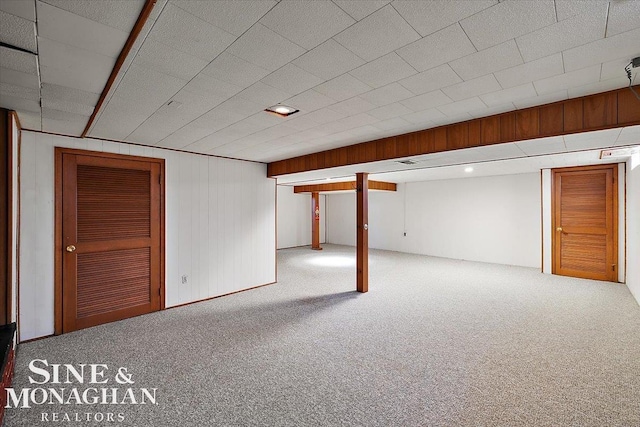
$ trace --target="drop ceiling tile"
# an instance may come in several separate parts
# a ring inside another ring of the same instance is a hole
[[[12,45],[33,52],[37,52],[35,26],[34,22],[8,13],[0,10],[0,21],[2,24],[0,27],[0,41],[9,45]]]
[[[460,101],[440,106],[438,108],[442,113],[450,117],[456,117],[460,115],[469,114],[483,110],[487,107],[479,97],[475,97]]]
[[[290,63],[289,63],[265,77],[261,81],[266,84],[282,91],[286,92],[291,96],[312,88],[324,81],[322,79]]]
[[[259,135],[263,137],[265,141],[270,141],[277,138],[281,138],[298,132],[297,130],[287,126],[285,123],[280,125],[274,126],[258,132]]]
[[[608,91],[628,87],[629,81],[626,76],[612,79],[590,83],[585,85],[569,88],[568,91],[569,98],[574,98]]]
[[[410,25],[423,36],[426,36],[433,33],[498,3],[497,0],[472,1],[462,0],[435,0],[430,1],[418,0],[397,0],[391,4]]]
[[[129,33],[133,27],[144,5],[144,0],[110,1],[106,2],[98,1],[74,0],[38,0],[43,2],[72,13],[120,30]],[[159,3],[156,7],[160,7]]]
[[[503,88],[508,88],[521,85],[533,81],[561,74],[565,71],[564,70],[562,55],[559,53],[504,70],[496,72],[494,75]]]
[[[630,58],[637,56],[639,52],[638,45],[638,40],[640,40],[640,28],[596,41],[564,51],[563,58],[566,71],[573,71],[593,65],[621,58],[627,56]]]
[[[468,80],[522,64],[523,62],[522,58],[514,40],[510,40],[506,42],[464,57],[451,62],[450,66],[462,79]]]
[[[221,101],[227,99],[240,92],[241,87],[235,85],[218,79],[209,75],[202,73],[198,74],[183,88],[191,92],[202,93],[217,98],[221,98]]]
[[[83,50],[47,39],[39,37],[39,44],[40,52],[39,56],[41,79],[42,83],[48,83],[80,89],[88,92],[101,93],[108,79],[115,62],[114,58]]]
[[[404,119],[400,117],[396,117],[380,121],[371,125],[383,131],[388,131],[392,130],[401,129],[411,124],[411,123]]]
[[[532,83],[526,83],[526,84],[482,95],[480,97],[485,104],[489,107],[496,107],[502,105],[511,103],[517,100],[527,99],[538,95]]]
[[[366,125],[375,123],[379,120],[371,116],[366,113],[361,113],[355,115],[343,118],[337,121],[330,124],[330,129],[332,133],[345,131],[357,128]]]
[[[150,105],[157,108],[166,102],[180,90],[186,83],[186,81],[170,75],[162,73],[154,68],[133,64],[127,71],[120,83],[114,95],[126,100],[132,105],[141,105],[141,101],[149,101]]]
[[[607,4],[608,0],[594,0],[586,1],[564,0],[556,0],[556,8],[558,21],[560,21],[573,17],[573,16],[597,11],[601,6]]]
[[[32,130],[41,130],[41,117],[40,112],[35,112],[20,110],[19,109],[15,111],[17,111],[19,119],[23,129]]]
[[[412,97],[414,94],[402,86],[398,83],[391,83],[391,84],[384,86],[361,95],[359,96],[364,100],[377,106],[383,106]]]
[[[185,80],[190,80],[206,67],[208,62],[196,57],[175,49],[160,42],[147,38],[132,63],[152,68],[163,73]]]
[[[640,125],[632,126],[624,127],[616,140],[615,145],[618,146],[634,144],[640,144]]]
[[[397,50],[397,53],[406,61],[418,71],[424,71],[476,52],[476,50],[458,23],[448,27]]]
[[[608,37],[632,30],[640,27],[639,16],[640,18],[640,2],[636,1],[630,1],[622,2],[614,1],[610,3],[607,25],[607,32],[606,36]]]
[[[598,131],[576,134],[570,134],[564,136],[565,145],[568,151],[575,151],[609,147],[614,146],[616,141],[622,130],[623,129],[618,128],[614,129],[610,129]]]
[[[252,27],[232,44],[227,50],[227,52],[270,71],[274,71],[301,55],[305,53],[305,49],[281,36],[264,26],[258,23]]]
[[[331,122],[339,119],[345,116],[343,113],[333,110],[329,108],[323,108],[309,113],[304,116],[305,117],[320,124],[330,123]]]
[[[528,156],[532,156],[556,153],[562,153],[567,151],[564,143],[564,139],[561,137],[553,137],[536,139],[517,142],[516,145]]]
[[[5,109],[27,111],[29,112],[40,113],[41,109],[39,101],[34,100],[26,99],[22,97],[9,96],[8,94],[3,94],[0,97],[0,107]]]
[[[157,146],[162,147],[173,148],[180,149],[190,144],[211,134],[212,130],[197,127],[192,125],[188,125],[183,127],[157,143]]]
[[[391,5],[387,5],[353,25],[334,37],[336,41],[366,61],[371,61],[420,38],[419,34],[401,17]]]
[[[377,10],[383,7],[391,1],[389,0],[361,0],[357,1],[349,0],[334,0],[333,2],[355,19],[360,20],[371,14]]]
[[[307,116],[309,115],[305,115],[297,117],[293,116],[290,120],[287,121],[287,126],[299,131],[303,131],[317,126],[320,124]]]
[[[215,108],[218,109],[225,110],[233,113],[241,115],[245,118],[254,114],[258,112],[263,111],[264,107],[261,105],[252,101],[241,98],[236,96],[227,100]]]
[[[630,59],[628,56],[624,56],[624,57],[611,61],[606,62],[602,64],[600,79],[603,81],[622,77],[626,77],[625,67],[630,63]],[[640,74],[640,70],[636,68],[637,69],[632,69],[632,80],[635,75],[636,77]],[[628,79],[627,82],[628,85]]]
[[[368,114],[380,120],[385,120],[401,116],[412,113],[414,111],[397,102],[391,104],[380,107],[370,111],[368,111]]]
[[[301,93],[284,101],[286,105],[296,108],[305,113],[320,109],[334,103],[334,100],[312,89]]]
[[[290,121],[296,116],[288,117],[282,117],[265,111],[261,111],[248,117],[239,123],[246,123],[250,126],[257,126],[261,130],[273,126],[285,123],[290,127]]]
[[[35,22],[36,18],[35,9],[35,0],[3,0],[0,3],[0,10],[10,14],[30,21]]]
[[[432,127],[432,122],[435,121],[446,119],[446,116],[440,111],[436,108],[431,108],[421,111],[420,111],[402,116],[403,119],[411,123],[418,125],[423,125],[423,129],[424,128]]]
[[[29,88],[21,86],[12,85],[7,83],[0,83],[0,96],[5,97],[11,97],[18,98],[35,101],[40,101],[40,93],[39,88]]]
[[[474,111],[470,111],[469,114],[472,118],[478,118],[485,117],[493,115],[501,114],[507,112],[516,110],[515,106],[512,102],[508,102],[499,105],[476,110]]]
[[[218,106],[192,122],[188,125],[204,129],[208,129],[212,131],[216,131],[228,126],[240,120],[249,114],[242,114],[232,111],[229,109],[224,109]]]
[[[74,14],[42,2],[37,1],[38,21],[38,36],[46,38],[63,44],[114,58],[118,57],[130,33],[128,33]]]
[[[314,90],[327,96],[337,101],[342,101],[369,91],[373,88],[347,73],[330,80],[315,87]]]
[[[89,106],[95,106],[99,100],[100,94],[98,93],[83,91],[83,90],[66,87],[48,83],[42,83],[41,93],[42,99],[58,100],[81,104]]]
[[[332,39],[331,39],[306,53],[293,61],[293,64],[325,80],[329,80],[353,69],[365,63],[366,62]]]
[[[421,111],[447,104],[452,102],[452,100],[440,90],[435,91],[431,92],[420,95],[414,97],[400,102],[404,106],[414,111]]]
[[[39,89],[39,80],[37,75],[30,74],[2,67],[0,70],[0,83],[4,83],[23,87],[33,89]]]
[[[559,90],[582,86],[590,83],[599,82],[601,65],[596,65],[579,70],[570,72],[533,82],[538,95],[542,95],[559,91]]]
[[[42,130],[46,132],[56,133],[74,136],[80,136],[82,133],[86,125],[86,117],[84,117],[84,121],[80,120],[61,120],[50,118],[45,118],[43,115],[42,122]]]
[[[35,76],[37,77],[37,72],[36,55],[31,54],[0,46],[0,67],[16,71]]]
[[[359,80],[372,87],[377,88],[407,77],[416,74],[415,70],[394,52],[393,52],[382,57],[361,66],[349,72],[353,76]]]
[[[440,66],[403,79],[398,82],[413,93],[417,95],[443,88],[463,81],[451,68],[448,64],[445,64]]]
[[[559,91],[522,100],[517,100],[512,103],[519,109],[529,108],[529,107],[541,105],[559,101],[564,100],[568,98],[568,93],[567,89],[563,89]]]
[[[555,4],[553,0],[537,0],[535,1],[522,1],[502,2],[465,19],[460,22],[465,32],[478,50],[482,50],[492,46],[550,25],[556,22]]]
[[[331,110],[335,111],[342,114],[342,117],[347,116],[353,115],[368,111],[376,108],[376,106],[366,101],[361,98],[356,96],[347,100],[337,103],[331,106]]]
[[[242,88],[247,87],[269,74],[267,70],[228,53],[224,52],[202,70],[202,73],[216,78],[222,81],[227,82]]]
[[[544,57],[571,48],[582,45],[595,40],[603,38],[606,26],[608,5],[604,4],[597,10],[592,12],[574,16],[550,26],[522,36],[516,39],[519,48],[523,58],[527,62]]]
[[[170,2],[191,13],[220,28],[237,36],[241,35],[247,30],[272,8],[278,2],[269,0],[253,1],[221,0],[212,1],[210,0],[173,0]]]
[[[66,101],[58,99],[48,99],[42,98],[41,104],[43,109],[48,109],[60,111],[88,117],[93,113],[94,107],[79,103],[70,101]]]
[[[237,94],[237,96],[254,102],[260,105],[264,108],[281,103],[291,95],[278,89],[274,88],[259,81],[250,86]]]
[[[494,76],[491,74],[444,88],[442,91],[453,100],[457,101],[501,90],[502,89]]]
[[[351,17],[331,1],[325,0],[315,0],[313,1],[282,1],[259,20],[261,24],[301,46],[310,50],[356,22]]]

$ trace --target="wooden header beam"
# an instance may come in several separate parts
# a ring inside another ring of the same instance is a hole
[[[347,181],[345,182],[338,182],[322,184],[304,185],[294,186],[294,193],[307,193],[324,192],[356,190],[357,188],[356,181]],[[378,181],[368,181],[368,189],[372,190],[393,191],[397,191],[397,184],[388,182]]]
[[[434,128],[352,145],[269,163],[267,175],[271,177],[314,170],[408,157],[458,149],[585,132],[640,124],[640,102],[628,88],[624,88],[592,95],[529,108]],[[640,90],[640,85],[636,85],[636,90]]]

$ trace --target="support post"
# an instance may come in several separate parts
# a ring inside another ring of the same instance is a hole
[[[357,245],[356,250],[357,266],[357,291],[363,293],[368,292],[368,173],[356,173],[356,186],[357,208],[356,216],[357,234]]]
[[[311,203],[312,227],[312,250],[322,250],[320,243],[320,217],[319,196],[319,192],[312,192]]]

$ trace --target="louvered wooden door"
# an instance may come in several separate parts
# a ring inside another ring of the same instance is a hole
[[[61,302],[62,332],[67,332],[155,311],[161,309],[162,281],[162,245],[161,226],[162,206],[161,183],[162,161],[99,153],[92,154],[59,149],[61,212],[61,232],[58,248],[62,262],[62,289]]]
[[[617,165],[604,165],[574,168],[557,169],[553,171],[553,273],[568,276],[617,282]]]

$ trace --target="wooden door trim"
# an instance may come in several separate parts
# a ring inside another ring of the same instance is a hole
[[[610,164],[595,165],[572,167],[551,169],[551,248],[552,274],[557,274],[556,243],[557,238],[556,227],[556,198],[557,194],[556,189],[557,183],[556,174],[566,172],[587,172],[597,170],[612,170],[612,191],[613,241],[613,263],[616,265],[615,278],[612,282],[618,282],[619,263],[618,242],[618,214],[619,208],[618,185],[618,163],[612,163]],[[574,277],[582,277],[578,272]]]
[[[62,252],[63,238],[62,234],[63,226],[63,167],[63,155],[68,154],[92,157],[98,157],[117,160],[122,165],[130,166],[132,162],[158,163],[160,178],[160,210],[159,214],[160,234],[160,310],[164,310],[166,306],[165,259],[165,244],[166,240],[165,231],[165,180],[165,159],[137,156],[133,156],[114,153],[100,152],[59,147],[55,147],[54,203],[55,209],[54,252],[55,256],[54,263],[54,334],[59,335],[63,333],[63,263]]]

